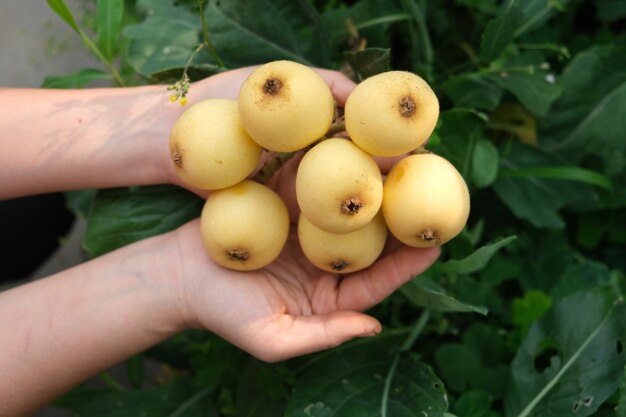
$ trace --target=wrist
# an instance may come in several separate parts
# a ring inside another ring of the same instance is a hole
[[[178,240],[178,230],[137,242],[132,245],[132,251],[137,255],[128,254],[128,273],[145,276],[147,288],[150,294],[144,298],[148,301],[144,305],[148,325],[152,327],[152,331],[162,334],[166,337],[177,333],[191,327],[192,315],[190,307],[188,286],[181,268],[181,255]]]

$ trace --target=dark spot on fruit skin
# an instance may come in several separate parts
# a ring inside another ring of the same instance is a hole
[[[436,241],[439,237],[437,233],[431,229],[429,228],[422,231],[419,235],[420,239],[426,241]]]
[[[232,248],[228,250],[227,251],[226,253],[230,260],[241,262],[248,260],[250,256],[249,252],[245,249],[236,247],[237,248]]]
[[[414,115],[416,111],[417,106],[415,102],[411,96],[405,96],[400,99],[399,103],[399,110],[402,117],[408,118]]]
[[[349,266],[349,263],[346,261],[342,259],[339,259],[332,262],[331,263],[331,268],[334,270],[339,272],[343,270]]]
[[[363,205],[363,204],[358,197],[351,197],[343,202],[341,206],[341,209],[344,214],[353,215],[358,213],[361,207],[362,209]]]
[[[276,78],[268,78],[265,82],[263,86],[263,92],[268,95],[272,96],[276,96],[280,91],[282,87],[282,83],[280,79]]]
[[[172,160],[174,164],[177,168],[182,168],[182,158],[181,154],[176,151],[175,151],[173,152],[172,153]]]

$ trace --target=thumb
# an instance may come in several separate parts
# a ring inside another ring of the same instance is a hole
[[[381,324],[372,317],[362,313],[351,311],[339,311],[327,314],[306,316],[281,315],[276,324],[282,328],[264,347],[260,348],[261,352],[250,352],[262,360],[270,362],[278,361],[334,347],[357,337],[365,337],[377,335],[381,332]]]

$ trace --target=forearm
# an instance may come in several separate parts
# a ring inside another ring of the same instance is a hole
[[[31,413],[62,393],[91,376],[171,336],[184,327],[181,310],[177,302],[179,298],[174,289],[177,273],[167,260],[176,249],[172,242],[172,233],[140,242],[45,279],[0,293],[0,405],[0,416],[21,416]],[[157,274],[151,274],[146,271],[161,271]]]
[[[167,153],[167,139],[172,124],[183,110],[179,104],[168,102],[168,93],[164,86],[147,86],[125,89],[52,90],[32,89],[0,89],[0,161],[0,199],[47,192],[85,188],[102,188],[120,186],[153,184],[167,181],[167,171],[163,169]]]

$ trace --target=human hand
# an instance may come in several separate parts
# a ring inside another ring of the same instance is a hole
[[[419,249],[406,247],[391,239],[383,257],[368,269],[345,276],[323,272],[312,265],[304,256],[299,246],[296,233],[292,230],[290,239],[279,258],[262,270],[243,273],[222,268],[213,262],[206,253],[201,239],[198,221],[194,221],[176,231],[178,276],[175,281],[180,284],[186,322],[192,326],[210,330],[259,358],[268,361],[280,360],[334,346],[356,337],[371,336],[381,332],[380,322],[362,312],[381,301],[404,283],[430,266],[439,254],[439,248]],[[219,74],[200,82],[201,88],[191,89],[204,97],[237,98],[239,88],[254,68],[248,67]],[[289,209],[292,222],[296,220],[299,212],[295,199],[295,175],[302,152],[293,157],[270,179],[268,186],[277,191]],[[338,71],[318,70],[328,83],[338,104],[342,107],[355,84]],[[398,158],[378,158],[377,161],[384,175]],[[203,196],[209,193],[193,190]],[[266,159],[271,153],[264,153]]]
[[[403,246],[392,240],[379,260],[367,269],[344,276],[321,271],[306,260],[297,242],[297,236],[294,229],[283,251],[277,260],[261,270],[248,272],[233,271],[218,266],[207,256],[202,243],[199,224],[196,219],[175,231],[177,273],[174,278],[182,301],[181,311],[187,325],[212,331],[251,354],[265,361],[276,361],[336,346],[353,338],[371,336],[381,333],[381,325],[377,320],[363,312],[381,301],[403,284],[429,267],[439,255],[439,248],[420,249]]]

